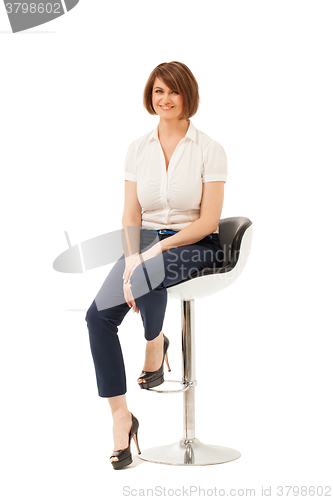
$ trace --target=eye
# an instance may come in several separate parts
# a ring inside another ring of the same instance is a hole
[[[155,91],[155,93],[162,92],[162,90],[158,89]]]
[[[180,94],[176,91],[173,91],[173,93]]]

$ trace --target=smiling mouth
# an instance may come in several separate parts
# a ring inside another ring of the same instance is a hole
[[[161,105],[159,106],[163,109],[171,109],[175,106],[165,106]]]

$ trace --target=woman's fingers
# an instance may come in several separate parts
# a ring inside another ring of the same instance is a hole
[[[132,258],[126,261],[123,276],[123,283],[124,297],[129,307],[133,307],[133,310],[138,313],[139,311],[134,300],[131,288],[130,280],[134,270],[139,264],[137,256],[132,256]]]
[[[128,294],[130,298],[130,301],[132,305],[134,311],[138,313],[139,311],[137,307],[131,290],[130,285],[129,287]]]
[[[132,300],[132,305],[134,312],[139,313],[139,310],[135,302],[134,297]]]
[[[133,266],[131,265],[130,265],[125,268],[123,276],[124,282],[125,284],[129,282],[130,281],[130,277],[132,274],[133,270]]]
[[[128,285],[124,284],[123,286],[124,296],[126,302],[129,307],[132,307],[131,299],[128,292],[128,287],[129,289]]]
[[[125,300],[129,307],[133,307],[133,310],[138,313],[139,311],[137,307],[129,284],[124,284],[123,288],[124,290],[124,296]]]

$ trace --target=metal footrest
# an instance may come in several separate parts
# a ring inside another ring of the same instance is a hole
[[[181,384],[182,388],[181,389],[177,389],[171,390],[173,389],[168,390],[164,390],[152,388],[147,389],[147,390],[156,392],[161,393],[172,393],[183,392],[187,391],[190,387],[193,387],[197,385],[197,381],[188,381],[170,380],[165,380],[164,383],[170,383],[168,382],[174,383]]]

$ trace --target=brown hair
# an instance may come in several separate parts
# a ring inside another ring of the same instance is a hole
[[[160,78],[170,89],[175,90],[183,97],[183,102],[184,118],[188,119],[196,113],[199,105],[199,97],[198,84],[193,74],[185,64],[175,61],[168,63],[161,63],[153,70],[148,79],[143,94],[143,104],[147,111],[152,115],[157,114],[152,105],[152,91],[156,77]]]

